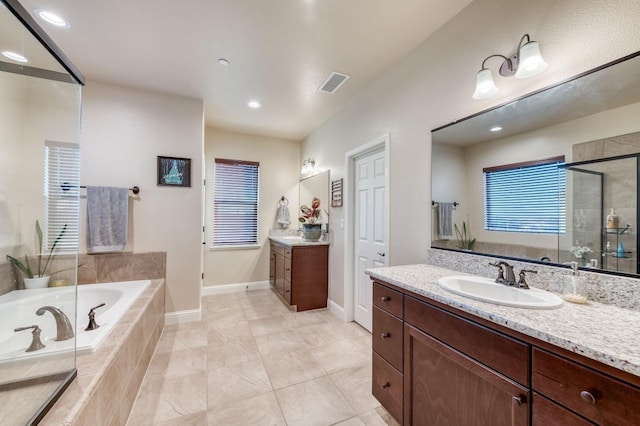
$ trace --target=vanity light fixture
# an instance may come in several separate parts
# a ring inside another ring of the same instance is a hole
[[[495,126],[489,129],[491,130],[489,131],[494,132],[498,132],[502,130],[503,128],[499,126]]]
[[[261,105],[258,101],[252,100],[254,101],[249,101],[247,104],[250,108],[257,109],[261,107]]]
[[[27,58],[22,55],[19,54],[11,51],[4,51],[3,50],[2,55],[11,60],[16,61],[14,62],[26,63],[28,62]]]
[[[301,172],[301,174],[309,174],[315,171],[315,162],[312,158],[308,158],[306,159],[305,159],[302,165]]]
[[[48,23],[61,28],[69,28],[70,26],[68,22],[63,18],[57,14],[49,10],[44,9],[40,8],[33,9],[35,14]]]
[[[494,95],[498,92],[498,88],[495,84],[491,70],[485,67],[487,60],[494,57],[499,57],[504,60],[499,70],[500,75],[505,76],[514,76],[517,78],[526,78],[534,76],[544,71],[548,66],[541,55],[538,42],[531,40],[529,35],[525,34],[520,41],[516,53],[509,57],[499,54],[493,54],[484,59],[481,69],[477,74],[476,88],[472,98],[477,99],[485,99]]]

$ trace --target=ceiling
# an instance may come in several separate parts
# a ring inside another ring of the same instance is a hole
[[[62,15],[71,24],[69,29],[56,28],[37,18],[39,23],[86,77],[87,85],[97,81],[196,98],[204,100],[206,125],[240,132],[296,140],[302,139],[324,123],[369,83],[422,42],[468,4],[471,0],[193,0],[186,1],[154,0],[113,0],[103,1],[51,0],[21,0],[22,5],[31,13],[39,6]],[[317,90],[333,70],[352,76],[335,94],[322,93]],[[257,100],[263,107],[251,110],[247,105],[249,100]],[[218,58],[226,58],[230,65],[223,67],[217,63]]]

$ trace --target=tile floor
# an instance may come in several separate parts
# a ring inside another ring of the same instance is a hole
[[[203,297],[203,321],[166,327],[156,349],[128,421],[127,426],[158,425],[340,425],[344,426],[397,424],[371,395],[371,334],[355,323],[344,323],[326,310],[291,313],[270,290],[255,291]]]

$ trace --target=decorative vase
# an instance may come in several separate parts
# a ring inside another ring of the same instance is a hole
[[[312,224],[304,223],[302,232],[304,240],[311,241],[317,241],[321,237],[322,229],[322,224]]]
[[[50,275],[46,275],[41,277],[40,276],[36,276],[32,278],[24,278],[23,280],[25,289],[34,289],[45,288],[48,286]]]

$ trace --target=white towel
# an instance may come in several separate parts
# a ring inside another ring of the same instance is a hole
[[[452,222],[452,217],[453,203],[438,202],[438,227],[439,235],[440,239],[449,238],[453,237]]]
[[[290,215],[289,210],[287,204],[285,204],[281,202],[279,207],[278,210],[277,217],[277,221],[281,226],[282,228],[286,228],[290,223]]]
[[[128,210],[128,188],[101,187],[87,186],[87,229],[86,233],[87,251],[94,253],[120,251],[125,249],[127,242]]]

